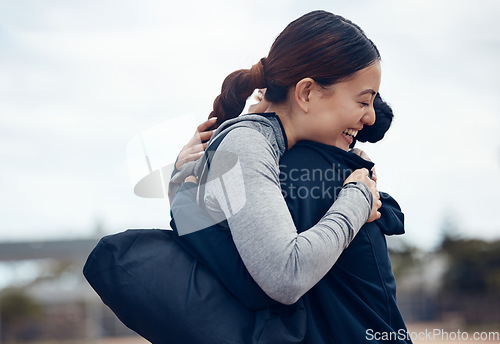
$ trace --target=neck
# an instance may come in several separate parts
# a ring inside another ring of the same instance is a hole
[[[288,145],[288,149],[292,148],[299,140],[295,128],[293,121],[293,117],[286,105],[277,105],[271,104],[265,112],[272,112],[276,113],[278,117],[279,117],[284,129]]]

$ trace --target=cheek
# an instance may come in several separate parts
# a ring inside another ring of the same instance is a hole
[[[341,111],[335,111],[328,116],[325,120],[324,124],[326,129],[330,131],[330,133],[343,130],[343,123],[345,122],[344,117],[344,112],[340,109],[336,109]]]
[[[365,113],[366,112],[364,107],[357,105],[358,106],[353,106],[348,109],[348,111],[346,108],[345,117],[346,121],[356,123],[361,120],[361,119]]]
[[[347,101],[340,104],[337,109],[339,114],[342,118],[346,118],[351,116],[354,114],[360,113],[361,109],[361,108],[358,103],[352,102],[347,102]]]
[[[342,126],[344,130],[345,128],[345,127],[352,123],[355,117],[355,111],[354,111],[351,109],[343,109],[343,110],[340,116],[337,117],[337,120],[340,126]]]

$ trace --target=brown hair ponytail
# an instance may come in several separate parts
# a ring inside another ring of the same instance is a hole
[[[249,69],[242,69],[234,72],[228,75],[223,82],[220,95],[215,100],[213,104],[213,109],[208,118],[217,117],[216,125],[219,125],[225,121],[236,117],[243,111],[246,101],[256,88],[265,88],[266,83],[264,69],[265,57]]]
[[[369,66],[380,59],[379,52],[373,43],[357,25],[342,17],[325,11],[313,11],[293,21],[282,31],[273,44],[267,57],[261,60],[250,69],[235,71],[226,78],[222,86],[221,93],[214,102],[213,110],[209,117],[217,117],[217,126],[227,120],[238,116],[244,108],[246,100],[256,88],[266,88],[265,99],[274,103],[278,103],[286,101],[290,88],[295,86],[301,79],[309,77],[315,80],[321,86],[329,86],[348,78],[356,72]]]

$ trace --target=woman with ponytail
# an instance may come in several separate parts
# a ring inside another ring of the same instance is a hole
[[[358,26],[339,16],[323,11],[313,11],[292,22],[277,38],[267,57],[262,59],[250,69],[236,71],[226,77],[210,117],[216,117],[217,129],[209,145],[222,137],[209,160],[209,166],[201,159],[179,173],[178,180],[193,171],[198,180],[203,179],[197,190],[198,203],[207,211],[214,224],[225,222],[239,255],[252,278],[269,297],[283,304],[293,304],[328,272],[365,222],[377,219],[380,215],[377,210],[381,204],[377,190],[366,169],[357,170],[347,178],[338,198],[318,223],[304,232],[298,233],[280,190],[279,162],[282,155],[299,141],[309,140],[332,145],[349,146],[357,132],[365,125],[372,125],[375,120],[373,101],[380,85],[380,67],[378,50]],[[183,193],[193,192],[191,183],[185,183],[179,190],[171,208],[180,243],[195,253],[198,248],[190,245],[190,239],[205,228],[193,228],[190,219],[193,214],[186,214],[182,205]],[[265,98],[270,104],[265,114],[252,114],[239,116],[247,99],[256,88],[266,88]]]
[[[126,250],[139,250],[140,261],[127,262],[115,269],[116,254],[126,257],[120,250],[108,250],[112,254],[110,271],[117,271],[119,286],[103,281],[109,299],[107,303],[127,325],[155,343],[302,343],[306,337],[306,324],[310,321],[303,296],[327,274],[364,224],[380,218],[380,196],[367,168],[356,169],[338,188],[335,202],[328,207],[319,221],[298,231],[282,194],[280,160],[284,153],[301,141],[312,141],[348,150],[358,131],[375,121],[373,102],[379,88],[381,74],[378,50],[359,27],[348,20],[325,11],[313,11],[290,23],[274,42],[267,56],[250,68],[233,72],[224,80],[220,94],[215,100],[208,124],[216,128],[202,159],[189,161],[172,178],[169,193],[173,198],[171,206],[173,237],[182,249],[170,246],[167,233],[146,232],[140,237],[133,232],[127,235]],[[265,99],[269,104],[266,113],[240,115],[249,96],[257,88],[266,88]],[[173,261],[155,247],[142,248],[149,233],[165,243],[165,247],[178,254],[179,258]],[[185,250],[197,260],[192,263],[184,254]],[[286,178],[296,178],[296,171],[291,170]],[[181,269],[186,263],[192,270]],[[103,272],[106,279],[111,275]]]

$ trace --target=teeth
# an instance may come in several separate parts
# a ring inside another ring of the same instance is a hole
[[[345,134],[353,137],[357,137],[356,136],[358,132],[359,131],[351,129],[347,129],[342,133],[346,133]]]

